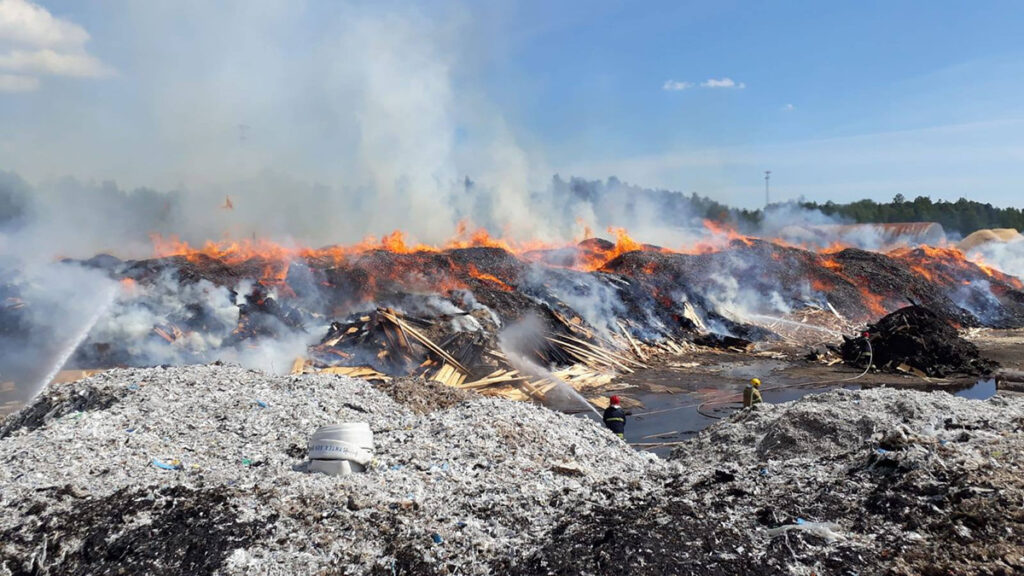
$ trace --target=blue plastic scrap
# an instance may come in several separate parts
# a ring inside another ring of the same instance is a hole
[[[255,401],[257,405],[261,408],[267,408],[268,404],[262,400],[256,399]]]
[[[158,468],[165,470],[179,470],[184,469],[180,463],[175,463],[169,464],[161,461],[157,459],[152,459],[152,465]]]
[[[430,534],[432,539],[435,544],[440,544],[444,541],[441,535],[435,532],[435,533]]]

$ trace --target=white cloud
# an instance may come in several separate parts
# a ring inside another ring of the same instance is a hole
[[[96,78],[112,74],[112,69],[85,51],[85,44],[90,38],[88,33],[79,25],[67,20],[53,16],[46,8],[27,0],[0,0],[0,44],[6,51],[0,53],[0,92],[24,92],[38,89],[40,75]],[[1,74],[5,72],[18,74]]]
[[[6,74],[0,74],[0,93],[7,92],[7,93],[28,92],[38,89],[39,85],[39,79],[32,76],[26,76]]]
[[[726,77],[719,79],[710,78],[699,85],[704,88],[732,88],[741,89],[745,88],[745,83],[741,82],[737,83],[733,79]]]
[[[670,80],[666,80],[662,87],[663,90],[668,91],[680,91],[685,90],[692,87],[694,85],[689,82]]]
[[[795,108],[793,104],[789,103],[787,103],[783,108],[784,111],[793,111]]]
[[[29,52],[16,50],[6,54],[0,54],[0,70],[23,73],[46,75],[78,77],[98,77],[111,74],[111,70],[96,58],[84,53],[61,53],[48,49]]]
[[[0,40],[20,45],[42,48],[49,47],[79,47],[89,39],[88,33],[80,26],[72,22],[53,17],[46,9],[26,0],[0,0]]]

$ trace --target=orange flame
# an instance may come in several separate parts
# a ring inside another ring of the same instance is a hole
[[[608,228],[614,243],[592,238],[590,229],[581,222],[586,238],[581,244],[554,244],[537,241],[526,242],[494,237],[484,228],[473,228],[466,222],[460,222],[453,237],[437,246],[411,242],[404,232],[397,230],[380,238],[368,237],[356,244],[315,249],[282,245],[263,240],[208,242],[197,248],[173,236],[168,237],[152,236],[156,257],[176,256],[196,264],[209,257],[231,266],[244,264],[262,272],[260,283],[277,287],[287,294],[291,291],[286,282],[291,261],[298,259],[325,261],[336,266],[353,265],[370,252],[383,251],[415,257],[434,257],[445,250],[486,247],[505,250],[527,260],[543,259],[548,251],[563,250],[574,251],[575,259],[569,258],[562,264],[583,271],[601,270],[612,260],[628,252],[660,250],[635,240],[624,228]],[[951,286],[961,286],[982,275],[1018,290],[1024,289],[1020,279],[999,272],[973,255],[970,261],[955,247],[923,247],[894,249],[886,255],[904,264],[908,270],[932,282]],[[741,234],[727,224],[704,220],[711,239],[673,250],[659,249],[664,252],[698,254],[756,246],[756,242],[769,242],[779,247],[792,247],[781,240],[762,240]],[[860,291],[865,306],[875,314],[884,314],[887,295],[873,293],[867,279],[848,276],[835,255],[848,247],[835,243],[818,251],[821,266],[842,278]],[[402,270],[372,273],[367,290],[372,289],[380,282],[401,280],[439,291],[466,287],[448,271],[416,272],[417,278],[405,277]],[[494,275],[470,267],[464,273],[504,290],[513,290],[509,283]],[[826,277],[809,279],[815,291],[824,292],[835,289],[834,283]],[[772,250],[770,257],[783,263],[785,254]],[[643,266],[646,273],[654,273],[657,264],[653,261]]]
[[[499,288],[505,291],[513,291],[512,287],[507,284],[492,274],[484,273],[480,272],[474,264],[470,264],[468,267],[468,271],[469,275],[475,278],[496,284]]]

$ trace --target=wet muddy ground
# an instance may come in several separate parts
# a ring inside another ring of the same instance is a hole
[[[684,356],[663,359],[657,367],[621,376],[616,381],[636,386],[619,394],[643,404],[631,409],[626,434],[627,441],[640,448],[665,457],[676,442],[685,440],[711,424],[741,408],[742,390],[752,377],[763,380],[762,394],[766,403],[788,402],[810,394],[840,388],[856,389],[881,386],[933,390],[945,390],[960,396],[978,399],[989,398],[999,389],[1024,389],[1024,330],[981,330],[968,333],[967,338],[979,346],[983,356],[998,361],[1002,366],[996,380],[967,377],[939,379],[923,379],[917,376],[879,372],[863,372],[840,364],[831,365],[803,360],[811,347],[793,344],[764,346],[754,353],[707,351]]]

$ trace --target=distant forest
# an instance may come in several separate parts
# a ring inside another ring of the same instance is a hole
[[[555,174],[548,189],[534,192],[534,206],[548,214],[589,215],[598,223],[611,223],[631,229],[651,224],[699,227],[702,219],[730,223],[744,233],[756,233],[765,217],[764,211],[733,208],[708,197],[669,190],[645,188],[627,183],[613,177],[603,181],[575,177],[564,179]],[[1024,231],[1024,212],[1019,208],[1000,208],[962,198],[954,202],[936,201],[922,195],[909,202],[899,193],[887,204],[865,199],[846,204],[799,201],[769,205],[769,211],[790,218],[788,211],[799,209],[817,211],[846,223],[938,222],[945,230],[965,235],[983,228],[1012,228]],[[46,191],[61,205],[103,205],[106,212],[113,214],[143,235],[167,227],[166,212],[175,210],[183,195],[175,190],[164,194],[144,187],[133,191],[118,188],[116,184],[86,185],[66,178],[56,189]],[[34,199],[42,195],[16,173],[0,170],[0,229],[17,226],[35,215]],[[467,178],[464,187],[469,194],[476,190],[476,184]],[[471,212],[464,216],[485,225],[486,220]],[[486,209],[487,197],[475,198]]]
[[[804,202],[798,204],[805,209],[818,210],[827,215],[840,217],[846,220],[859,223],[874,222],[884,223],[899,222],[938,222],[948,231],[955,231],[965,235],[980,229],[993,228],[1013,228],[1019,230],[1024,229],[1024,211],[1018,208],[998,208],[986,203],[981,203],[961,198],[955,202],[941,201],[933,202],[929,197],[919,196],[912,201],[908,201],[899,193],[890,203],[877,203],[871,200],[862,200],[847,204]]]
[[[556,196],[568,205],[574,202],[590,203],[600,220],[618,222],[627,227],[651,222],[669,225],[693,225],[703,219],[734,224],[741,232],[755,233],[765,217],[764,211],[733,208],[708,197],[663,189],[650,189],[626,183],[613,176],[605,181],[576,178],[565,180],[555,175],[552,188]],[[898,193],[891,202],[879,203],[872,200],[861,200],[846,204],[799,201],[769,205],[769,212],[796,208],[817,211],[846,223],[938,222],[945,230],[965,235],[984,228],[1013,228],[1024,231],[1024,211],[1018,208],[1000,208],[962,198],[954,202],[936,201],[921,195],[910,202]]]

